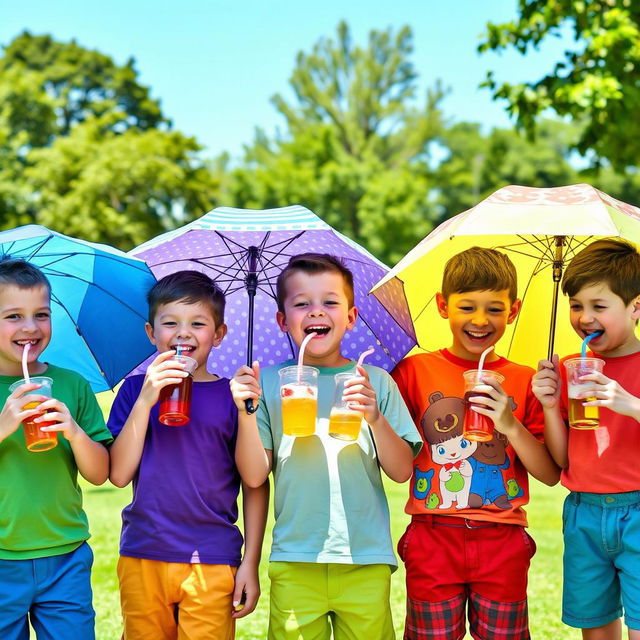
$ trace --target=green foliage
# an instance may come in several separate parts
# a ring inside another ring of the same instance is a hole
[[[593,152],[596,164],[604,158],[619,170],[637,165],[638,147],[636,142],[640,135],[640,120],[636,117],[640,106],[640,3],[630,0],[519,0],[517,21],[504,24],[487,24],[486,40],[480,45],[480,51],[514,48],[524,55],[533,48],[539,48],[545,40],[558,35],[565,26],[572,26],[575,44],[555,66],[552,72],[537,80],[520,84],[498,83],[493,73],[489,73],[486,84],[491,90],[495,99],[506,99],[508,111],[515,116],[519,125],[532,135],[540,115],[549,107],[562,116],[569,116],[584,127],[575,147],[582,153]]]

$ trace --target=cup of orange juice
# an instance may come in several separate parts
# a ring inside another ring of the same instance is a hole
[[[302,437],[313,435],[315,431],[317,411],[317,388],[319,369],[305,365],[295,365],[279,369],[280,383],[280,390],[282,406],[282,414],[283,434],[288,435]]]
[[[53,421],[34,422],[35,419],[45,414],[44,411],[26,418],[22,423],[25,437],[26,446],[29,451],[38,452],[47,451],[57,446],[58,440],[58,435],[57,431],[47,432],[42,431],[42,427],[50,426],[57,423]],[[25,410],[32,409],[38,406],[42,402],[38,401],[27,402],[29,394],[36,394],[48,397],[52,397],[52,378],[44,376],[35,376],[30,378],[29,382],[40,384],[42,387],[26,392],[23,396],[26,402],[23,408]],[[24,378],[10,385],[9,389],[11,394],[18,387],[27,383]]]
[[[334,375],[335,386],[334,399],[330,415],[329,426],[329,435],[340,440],[351,441],[355,441],[359,435],[363,417],[362,411],[353,410],[348,403],[343,400],[343,396],[346,382],[355,376],[354,372],[341,372]]]

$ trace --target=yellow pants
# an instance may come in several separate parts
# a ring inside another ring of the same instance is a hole
[[[123,640],[232,640],[235,636],[235,622],[231,617],[236,567],[224,565],[173,563],[120,556],[117,571],[120,587],[120,594],[124,628]]]
[[[270,599],[269,640],[330,640],[333,631],[333,640],[391,640],[395,638],[389,602],[390,588],[390,566],[381,564],[364,565],[282,562],[270,562],[269,575],[271,582]]]

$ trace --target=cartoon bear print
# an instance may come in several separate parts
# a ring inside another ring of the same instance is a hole
[[[509,469],[510,461],[506,453],[508,442],[506,436],[496,430],[492,439],[486,442],[479,442],[477,448],[470,461],[473,471],[469,499],[469,507],[477,508],[492,504],[501,509],[507,509],[511,507],[503,477],[502,470]]]
[[[442,509],[450,509],[455,501],[457,510],[467,508],[473,470],[468,458],[476,451],[477,443],[468,441],[462,436],[465,408],[464,400],[456,397],[446,397],[440,392],[434,392],[429,397],[429,405],[422,416],[421,425],[425,441],[429,444],[432,459],[434,463],[442,465],[437,475],[442,503],[437,508]]]

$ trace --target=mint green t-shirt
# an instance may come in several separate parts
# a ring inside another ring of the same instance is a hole
[[[334,373],[355,370],[354,362],[339,368],[320,368],[318,387],[318,412],[315,435],[299,438],[283,435],[278,370],[295,362],[287,362],[261,371],[263,394],[257,413],[259,430],[264,447],[273,451],[274,495],[275,524],[270,559],[274,561],[356,564],[388,564],[396,568],[397,563],[392,546],[388,505],[384,491],[374,442],[368,424],[363,420],[358,440],[354,442],[341,441],[328,435],[329,416],[334,393]],[[394,381],[382,368],[364,365],[377,396],[379,409],[394,430],[411,445],[415,456],[420,451],[422,441]]]
[[[82,493],[77,481],[77,466],[69,443],[60,432],[57,447],[41,452],[30,452],[26,448],[22,424],[13,434],[0,443],[0,559],[30,559],[63,554],[73,550],[89,537],[87,517],[82,508]],[[49,364],[43,375],[52,378],[52,395],[67,406],[74,420],[93,440],[106,444],[112,441],[111,433],[106,429],[102,414],[89,384],[75,372]],[[0,376],[0,402],[3,407],[9,393],[9,386],[22,377]]]

